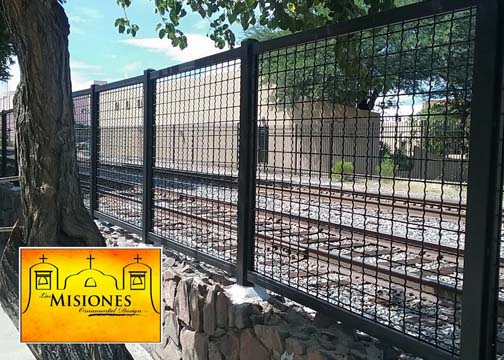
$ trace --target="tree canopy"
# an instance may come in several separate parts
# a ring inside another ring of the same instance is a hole
[[[424,149],[431,153],[444,156],[453,155],[468,155],[469,146],[468,137],[469,125],[466,118],[461,117],[456,104],[444,102],[435,102],[421,110],[415,122],[417,126],[421,128],[421,136]]]
[[[463,117],[467,117],[470,103],[467,89],[471,86],[471,74],[466,71],[471,61],[472,48],[466,44],[474,27],[470,16],[462,13],[457,17],[449,14],[434,21],[426,19],[408,24],[398,24],[329,39],[321,46],[312,44],[290,49],[284,54],[275,53],[267,54],[261,58],[261,84],[275,87],[274,95],[276,103],[289,104],[306,99],[328,101],[356,105],[374,93],[384,97],[382,106],[392,106],[396,100],[390,93],[418,95],[426,100],[449,97],[453,108]],[[156,0],[151,3],[159,19],[156,29],[160,38],[167,38],[173,45],[183,49],[188,45],[186,36],[180,29],[181,23],[190,11],[197,13],[209,22],[209,36],[219,48],[236,45],[237,37],[230,26],[237,23],[245,32],[245,37],[265,40],[291,33],[307,30],[363,15],[375,13],[394,7],[412,4],[418,0],[285,0],[272,2],[263,0],[214,1],[210,0]],[[128,18],[127,10],[135,0],[117,0],[118,5],[124,9],[124,16],[117,19],[115,24],[119,32],[136,36],[140,27]]]
[[[277,1],[255,0],[186,0],[182,1],[172,0],[153,0],[153,10],[159,17],[159,21],[156,27],[160,38],[167,38],[171,41],[173,46],[183,48],[187,47],[187,38],[180,28],[181,21],[187,15],[189,10],[198,14],[204,19],[208,19],[210,29],[209,36],[219,48],[224,48],[226,44],[232,47],[236,42],[236,36],[231,28],[231,24],[239,24],[245,31],[252,26],[259,25],[272,29],[287,30],[291,32],[297,32],[322,26],[337,21],[344,20],[368,13],[375,13],[394,6],[394,0],[285,0]],[[116,20],[115,25],[120,33],[127,33],[135,37],[140,27],[128,18],[127,10],[135,0],[116,0],[118,5],[124,9],[124,15]],[[397,0],[401,2],[415,0]]]
[[[374,94],[379,94],[383,100],[382,106],[398,106],[399,97],[416,96],[417,102],[449,98],[452,110],[467,119],[470,106],[470,91],[472,80],[470,65],[472,61],[472,44],[471,40],[474,30],[474,22],[468,11],[454,15],[450,14],[404,23],[396,24],[338,36],[320,41],[300,45],[263,54],[260,59],[261,83],[275,89],[272,101],[278,104],[290,104],[300,101],[326,101],[355,106]],[[260,40],[268,40],[275,37],[285,35],[286,31],[277,31],[264,28],[252,28],[245,35]]]
[[[169,0],[153,0],[153,9],[159,20],[156,27],[160,38],[166,38],[171,41],[172,45],[182,49],[187,47],[187,38],[180,28],[181,21],[191,11],[197,13],[204,19],[208,20],[210,29],[209,36],[219,48],[224,48],[227,43],[231,47],[236,44],[237,36],[231,29],[231,25],[237,23],[245,30],[255,26],[261,26],[268,29],[283,30],[287,32],[297,32],[325,25],[332,22],[347,19],[368,13],[378,12],[394,6],[394,0],[337,0],[328,1],[318,0],[286,0],[272,2],[263,0],[222,0],[218,1],[208,0],[187,0],[183,1]],[[0,17],[0,82],[10,79],[9,68],[13,63],[14,50],[4,23]],[[124,16],[117,18],[115,24],[119,32],[135,36],[141,28],[128,18],[127,10],[134,0],[116,0],[117,4],[124,10]],[[416,0],[395,0],[400,3],[407,2],[412,2]],[[57,0],[62,4],[67,0]]]
[[[5,81],[10,78],[9,67],[13,64],[13,60],[14,50],[6,27],[4,23],[0,17],[0,81]]]

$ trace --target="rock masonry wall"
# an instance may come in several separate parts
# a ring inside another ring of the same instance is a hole
[[[237,291],[247,291],[222,276],[200,271],[188,262],[172,257],[167,257],[164,262],[163,291],[164,312],[163,317],[163,342],[150,347],[150,352],[156,360],[167,359],[202,360],[256,360],[279,359],[285,360],[364,359],[392,359],[407,358],[398,351],[362,333],[344,328],[339,324],[321,316],[312,316],[296,305],[287,305],[281,297],[273,295],[265,300],[258,296],[244,302],[235,300]]]

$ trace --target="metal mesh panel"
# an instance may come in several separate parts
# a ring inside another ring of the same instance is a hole
[[[502,222],[504,218],[504,208],[503,209],[503,213],[501,219],[501,232],[499,248],[500,252],[499,280],[498,289],[499,287],[498,299],[499,303],[498,304],[497,333],[496,341],[497,357],[498,359],[502,358],[502,354],[504,354],[504,284],[504,269],[503,265],[504,261],[504,231]],[[501,123],[504,124],[504,103],[501,103],[501,108],[500,115]],[[504,143],[504,133],[501,132],[500,137],[501,144]],[[501,193],[502,199],[502,206],[504,207],[504,187]],[[503,169],[504,163],[503,164],[504,159],[501,159],[501,163],[497,165],[501,169]],[[504,86],[501,90],[502,99],[504,99]]]
[[[365,30],[261,53],[259,59],[260,72],[258,126],[258,142],[255,258],[254,272],[451,352],[459,352],[466,191],[475,11],[470,9]]]
[[[74,109],[75,135],[78,168],[81,186],[81,190],[85,206],[89,209],[90,203],[90,188],[91,160],[90,156],[91,134],[91,120],[90,95],[85,95],[81,96],[73,97]]]
[[[238,155],[239,96],[240,84],[239,60],[231,60],[227,62],[201,68],[158,79],[156,87],[155,133],[154,202],[154,233],[188,246],[199,251],[230,262],[235,262],[236,252],[236,218]]]
[[[142,214],[143,158],[143,84],[138,84],[99,92],[98,140],[97,193],[98,210],[107,215],[140,227]]]

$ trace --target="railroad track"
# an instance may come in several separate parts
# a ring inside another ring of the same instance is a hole
[[[288,276],[292,279],[324,276],[330,273],[346,276],[352,279],[333,284],[339,286],[346,286],[360,281],[381,286],[396,292],[407,290],[416,292],[419,297],[433,301],[459,301],[462,294],[463,259],[464,250],[432,243],[428,243],[325,222],[264,209],[256,209],[255,253],[272,254],[284,259],[283,264],[305,262],[304,268],[293,269]],[[158,201],[171,203],[171,207],[155,205],[169,222],[160,227],[160,232],[176,230],[184,231],[187,226],[193,227],[191,231],[194,236],[194,227],[203,232],[193,238],[191,246],[206,250],[212,246],[215,254],[222,255],[223,251],[228,251],[232,257],[236,252],[236,228],[237,209],[235,205],[221,200],[210,199],[159,189],[155,196]],[[504,314],[504,301],[499,301],[499,312]],[[264,267],[264,261],[256,263],[256,268]],[[504,291],[504,281],[500,281],[499,286]],[[401,254],[405,255],[399,260],[393,258]],[[500,259],[502,269],[504,266],[504,259]]]
[[[327,205],[343,205],[349,208],[371,209],[383,212],[408,216],[415,216],[435,219],[441,221],[450,221],[458,223],[465,223],[466,209],[466,203],[449,201],[439,201],[426,198],[411,197],[392,194],[379,194],[354,190],[337,189],[327,186],[304,184],[294,184],[290,182],[264,179],[258,178],[257,183],[257,194],[267,196],[281,195],[291,199],[299,198]],[[126,187],[138,185],[141,181],[142,166],[127,164],[122,165],[110,164],[100,164],[101,171],[106,175],[100,177],[100,183],[105,184],[109,182],[116,183],[120,186]],[[192,185],[194,181],[198,183],[237,188],[238,182],[237,177],[212,174],[204,174],[160,168],[155,168],[156,177],[167,178],[187,179]],[[114,179],[114,176],[122,177],[122,179]]]
[[[256,212],[255,245],[255,269],[259,273],[322,298],[333,296],[338,303],[342,292],[344,300],[340,305],[359,312],[379,306],[399,312],[398,321],[404,321],[401,326],[416,326],[438,328],[437,311],[441,313],[447,326],[459,321],[462,286],[464,250],[346,226],[267,209],[258,208]],[[234,203],[191,194],[185,191],[156,187],[154,195],[154,233],[181,243],[192,248],[225,260],[236,259],[237,245],[237,207]],[[129,213],[122,200],[129,199],[141,205],[141,188],[135,185],[133,191],[114,190],[110,188],[105,195],[109,200],[118,199],[118,203],[110,205],[111,213],[118,211],[125,216]],[[366,295],[366,299],[375,305],[345,303],[352,293]],[[436,312],[416,307],[419,302],[428,309],[430,303]],[[413,315],[413,319],[421,319],[421,325],[418,320],[408,320],[404,315],[404,311]],[[501,299],[499,303],[499,313],[504,315],[504,303]],[[501,294],[504,290],[504,280],[499,283]],[[141,211],[137,211],[137,224],[140,220]],[[357,306],[364,306],[361,310]]]
[[[379,194],[367,192],[331,188],[333,187],[305,184],[294,184],[282,181],[258,180],[258,193],[265,195],[281,194],[291,198],[302,198],[323,204],[334,205],[344,205],[350,208],[371,208],[379,211],[406,215],[411,216],[427,217],[444,221],[460,221],[465,222],[466,208],[465,203],[460,203],[449,201],[441,201],[396,195],[386,194]]]
[[[289,214],[267,209],[259,208],[256,212],[256,236],[269,241],[275,245],[318,258],[322,255],[328,259],[341,260],[349,264],[370,270],[378,268],[380,273],[387,276],[393,275],[398,276],[403,280],[411,280],[420,275],[415,273],[411,276],[395,273],[389,269],[399,266],[445,261],[445,265],[440,265],[439,271],[423,270],[424,275],[434,276],[441,272],[445,276],[449,276],[462,269],[454,266],[464,256],[464,250],[432,243],[425,242],[337,224],[301,216]],[[167,190],[158,191],[155,197],[157,201],[167,202],[176,202],[176,206],[170,207],[154,205],[155,207],[184,218],[207,222],[232,230],[236,230],[234,223],[237,209],[235,204],[220,200],[209,199]],[[387,260],[382,258],[401,251],[416,255],[410,258],[406,257],[405,261]],[[368,261],[352,261],[353,257],[368,258]],[[373,257],[377,259],[375,267],[369,259]],[[227,209],[227,217],[221,213],[222,209]],[[350,253],[349,255],[333,254],[336,252]],[[212,214],[213,219],[208,219],[205,214]],[[229,221],[215,220],[226,218]]]
[[[441,291],[451,297],[461,291],[456,287],[439,280],[439,277],[461,283],[454,275],[463,273],[463,263],[464,250],[447,246],[405,238],[333,223],[316,219],[260,208],[256,212],[256,233],[262,247],[272,246],[281,249],[280,253],[295,252],[309,258],[323,259],[327,263],[335,262],[341,267],[355,269],[364,274],[371,273],[372,277],[394,279],[394,282],[407,284],[408,288],[437,293]],[[171,208],[155,205],[156,208],[183,218],[186,225],[196,220],[201,224],[217,225],[228,231],[235,231],[236,207],[233,203],[185,194],[172,190],[157,188],[156,200],[164,200],[179,201],[178,205]],[[141,202],[138,198],[134,200],[128,191],[134,188],[137,198],[141,190],[136,182],[117,181],[112,179],[99,179],[101,193],[117,197],[122,200]],[[405,273],[405,269],[419,263],[421,268],[411,273]],[[399,261],[391,256],[400,253],[404,254],[404,260]],[[181,201],[191,204],[191,208],[184,212]],[[221,212],[224,208],[230,215]],[[228,218],[228,221],[222,222],[222,218]]]

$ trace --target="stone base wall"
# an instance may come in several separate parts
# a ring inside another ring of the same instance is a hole
[[[234,284],[223,276],[202,272],[189,263],[173,257],[167,257],[164,262],[163,291],[163,343],[149,346],[149,351],[156,360],[176,359],[193,360],[260,360],[279,359],[283,360],[364,359],[393,359],[404,358],[398,351],[362,333],[352,330],[346,329],[336,322],[319,315],[312,316],[295,304],[287,305],[282,297],[271,295],[266,301],[258,296],[248,297],[247,301],[234,300],[237,292],[250,292],[250,289],[240,287]]]

